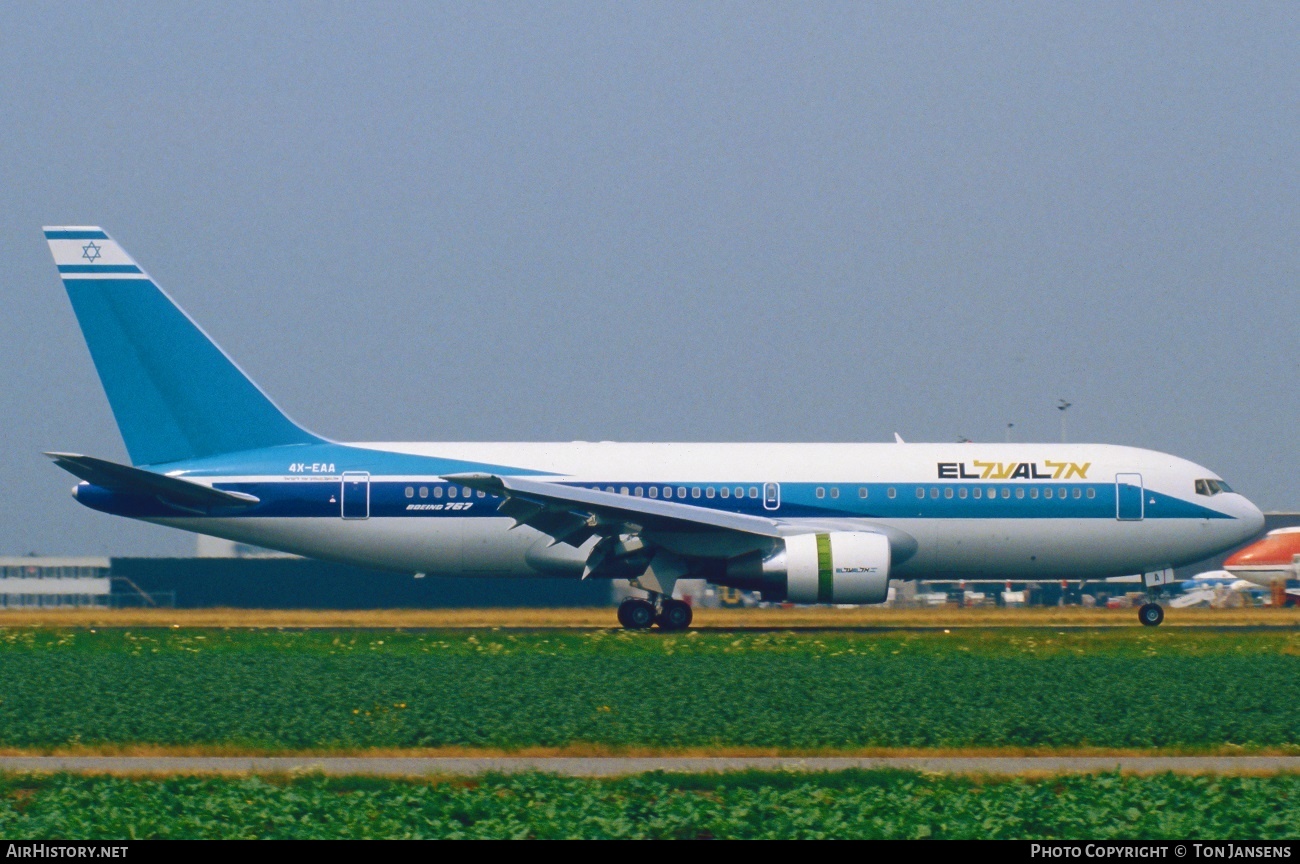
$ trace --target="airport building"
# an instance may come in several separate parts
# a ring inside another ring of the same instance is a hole
[[[196,558],[104,557],[0,557],[0,608],[103,606],[107,607],[250,608],[335,609],[543,607],[589,607],[610,605],[614,599],[609,581],[542,578],[422,577],[320,561],[200,536]]]
[[[0,608],[109,606],[111,592],[111,560],[103,557],[0,557]]]

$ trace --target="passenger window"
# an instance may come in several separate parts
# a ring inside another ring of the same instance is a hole
[[[626,486],[621,486],[620,489],[620,494],[625,495],[625,496],[629,494],[629,488]]]
[[[838,487],[830,487],[830,497],[833,499],[837,499],[839,496],[839,491]],[[754,490],[751,489],[751,495],[753,494]]]
[[[720,498],[726,499],[730,497],[730,488],[724,486],[720,488]]]
[[[708,500],[714,498],[715,492],[714,487],[706,487],[705,492],[705,496]]]
[[[443,497],[443,487],[439,486],[435,486],[433,492],[434,498],[439,498]]]
[[[1039,496],[1039,489],[1036,487],[1031,487],[1029,494],[1031,499],[1037,499]]]
[[[744,498],[744,491],[743,487],[736,487],[734,491],[735,497],[740,499]]]
[[[868,491],[867,487],[859,487],[858,491],[858,495],[860,499],[866,499],[868,496]]]
[[[1096,497],[1096,490],[1093,488],[1087,488],[1087,498],[1091,499]]]
[[[643,488],[639,486],[634,488],[634,497],[643,497]]]
[[[422,485],[419,489],[419,497],[423,499],[428,497],[428,488]]]
[[[1015,497],[1018,499],[1025,499],[1025,489],[1022,487],[1017,487],[1015,491]]]
[[[1006,499],[1010,497],[1010,487],[1003,487],[1001,490],[1001,497]]]
[[[896,489],[893,487],[887,487],[887,497],[893,500],[896,496]]]
[[[478,490],[476,493],[476,497],[480,498],[481,499],[486,497],[486,493],[482,490]]]
[[[1072,497],[1076,499],[1081,498],[1082,493],[1080,489],[1076,487],[1072,491]]]
[[[651,486],[648,491],[649,497],[652,498],[658,498],[658,487]],[[668,494],[668,490],[666,487],[665,492],[665,498],[670,497]]]
[[[945,487],[944,492],[944,496],[946,499],[950,499],[954,497],[954,491],[952,487]]]
[[[968,489],[965,487],[960,487],[958,490],[958,497],[965,500],[968,496]]]
[[[700,498],[701,492],[700,487],[692,487],[691,492],[691,496],[694,500]]]
[[[680,499],[684,499],[686,496],[686,487],[677,487],[677,497]]]
[[[815,494],[816,498],[821,499],[825,497],[825,489],[822,487],[816,487]]]
[[[922,487],[916,487],[916,497],[919,499],[924,499],[925,495],[925,489]]]
[[[405,497],[409,499],[410,498],[414,497],[414,488],[409,486],[405,488]]]
[[[663,490],[663,497],[666,499],[672,499],[672,488],[666,486]]]
[[[973,498],[978,499],[982,497],[982,491],[981,487],[975,487],[972,492]]]
[[[939,495],[939,491],[937,487],[930,487],[930,497],[933,499],[937,499]]]
[[[1053,489],[1049,487],[1044,489],[1043,494],[1044,498],[1051,499],[1053,496]]]

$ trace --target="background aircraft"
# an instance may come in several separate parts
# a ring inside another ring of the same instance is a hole
[[[1286,594],[1285,603],[1293,606],[1300,603],[1300,547],[1300,527],[1287,527],[1272,530],[1262,539],[1227,558],[1224,564],[1225,571],[1240,579],[1262,586],[1271,588],[1276,583],[1281,583]]]

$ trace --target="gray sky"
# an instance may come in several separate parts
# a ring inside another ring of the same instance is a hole
[[[0,253],[6,265],[0,353],[0,553],[169,554],[192,550],[191,536],[92,513],[67,496],[73,480],[39,455],[50,448],[124,459],[124,449],[39,230],[42,224],[102,224],[300,422],[335,439],[890,440],[1002,440],[1009,421],[1018,440],[1058,439],[1057,397],[1071,399],[1070,438],[1164,449],[1211,466],[1266,509],[1297,507],[1300,221],[1300,8],[1293,4],[885,4],[743,3],[173,4],[8,3],[0,11]]]

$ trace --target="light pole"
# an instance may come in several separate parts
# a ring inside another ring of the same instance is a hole
[[[1061,427],[1061,440],[1064,444],[1067,440],[1067,435],[1066,414],[1067,410],[1071,407],[1072,403],[1064,399],[1058,399],[1057,409],[1060,413]]]

